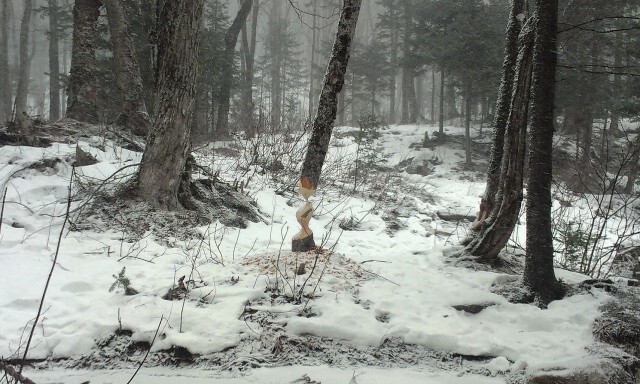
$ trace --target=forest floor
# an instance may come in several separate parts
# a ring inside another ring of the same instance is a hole
[[[321,189],[311,200],[316,210],[311,224],[320,250],[305,254],[289,253],[291,237],[299,230],[294,211],[303,204],[295,186],[306,137],[294,134],[201,146],[196,152],[204,176],[211,175],[255,203],[261,219],[242,228],[225,226],[218,220],[202,227],[186,213],[165,214],[118,194],[134,173],[142,153],[125,149],[116,137],[107,138],[96,129],[47,147],[5,146],[0,150],[0,188],[6,191],[0,233],[0,358],[21,359],[55,254],[59,256],[27,356],[32,363],[23,373],[37,383],[126,383],[134,374],[136,383],[376,383],[480,383],[525,382],[525,377],[543,372],[575,372],[601,363],[604,358],[626,359],[623,351],[597,341],[593,335],[594,323],[613,296],[601,289],[579,284],[588,277],[557,268],[556,275],[574,288],[565,299],[551,303],[546,311],[529,304],[514,304],[495,292],[497,286],[517,280],[522,272],[519,245],[524,243],[523,223],[519,223],[508,252],[512,267],[504,271],[478,270],[457,266],[448,257],[468,231],[484,187],[484,171],[490,143],[475,133],[473,164],[465,165],[461,128],[447,127],[448,140],[422,146],[425,130],[433,137],[436,126],[389,126],[357,146],[358,128],[337,127],[324,170]],[[93,165],[73,167],[78,144],[98,161]],[[63,230],[68,200],[71,212]]]

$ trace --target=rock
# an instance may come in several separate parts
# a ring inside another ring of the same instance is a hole
[[[479,313],[488,307],[496,305],[496,303],[488,302],[485,303],[469,304],[453,305],[452,307],[458,311],[467,312],[465,313],[475,314]]]
[[[76,147],[76,160],[74,164],[74,166],[78,167],[92,165],[97,163],[98,161],[94,156],[87,152],[82,149],[79,144]]]

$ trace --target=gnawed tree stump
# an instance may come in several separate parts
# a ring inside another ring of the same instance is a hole
[[[298,252],[309,251],[314,248],[313,233],[309,227],[309,222],[313,213],[313,208],[307,199],[315,193],[318,187],[321,172],[328,148],[334,123],[337,115],[338,93],[342,90],[344,83],[344,77],[348,64],[350,48],[355,32],[362,0],[344,0],[337,32],[327,70],[325,75],[317,112],[313,123],[312,134],[309,140],[308,148],[302,168],[300,183],[300,192],[305,199],[306,203],[296,214],[296,218],[303,228],[292,240],[292,250]]]
[[[292,238],[292,252],[307,252],[315,247],[313,232],[308,226],[314,212],[312,204],[308,200],[315,192],[316,190],[306,178],[300,181],[299,190],[300,194],[304,197],[306,202],[304,206],[297,210],[296,214],[296,218],[302,229]]]

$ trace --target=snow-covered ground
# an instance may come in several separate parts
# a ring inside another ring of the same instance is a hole
[[[76,357],[90,354],[97,345],[119,330],[129,330],[133,341],[153,343],[152,352],[181,346],[204,359],[241,347],[247,355],[265,353],[251,348],[264,342],[268,331],[294,341],[309,337],[337,339],[357,348],[383,349],[388,340],[400,341],[409,348],[423,348],[467,357],[483,357],[469,369],[457,371],[424,364],[385,367],[309,365],[292,360],[246,371],[219,372],[216,367],[173,370],[166,368],[143,368],[135,382],[170,383],[179,375],[195,383],[271,383],[294,382],[306,374],[313,380],[330,383],[379,383],[391,381],[406,383],[502,383],[501,375],[511,370],[538,370],[581,367],[596,359],[590,349],[594,344],[592,325],[608,295],[596,290],[553,302],[546,311],[531,305],[509,303],[505,298],[491,292],[491,285],[515,279],[511,275],[460,268],[444,263],[443,252],[463,238],[468,225],[439,219],[438,212],[473,215],[484,187],[483,177],[460,166],[464,161],[462,147],[449,145],[427,149],[410,149],[409,144],[421,142],[426,129],[436,130],[425,126],[393,126],[384,132],[376,150],[393,166],[406,159],[423,159],[435,165],[428,176],[389,171],[384,179],[369,180],[370,189],[353,195],[331,187],[311,199],[317,210],[311,225],[317,242],[334,251],[303,256],[288,253],[291,237],[299,230],[294,215],[303,202],[298,195],[275,193],[278,186],[257,175],[247,184],[246,193],[254,197],[266,221],[249,224],[246,229],[227,228],[218,223],[196,229],[204,240],[170,237],[158,238],[151,234],[133,240],[123,232],[126,224],[103,231],[69,224],[63,236],[58,259],[28,357],[35,359]],[[55,144],[50,148],[0,147],[0,188],[8,187],[0,239],[0,356],[7,358],[21,356],[51,265],[64,216],[75,145]],[[140,155],[95,138],[79,144],[96,156],[100,163],[75,169],[82,186],[95,186],[121,168],[139,162]],[[133,369],[110,371],[67,371],[59,367],[49,370],[25,371],[37,383],[78,382],[90,379],[92,383],[121,383],[131,376]],[[161,299],[183,274],[192,281],[186,301]],[[335,139],[328,163],[354,151],[353,139]],[[118,286],[110,289],[122,268],[139,294],[126,297]],[[453,305],[492,304],[476,315],[456,310]],[[305,286],[301,302],[273,297],[273,291],[295,298],[312,269],[314,273]],[[586,277],[559,270],[557,276],[572,284]],[[306,273],[297,277],[293,272],[301,261],[306,261]],[[341,230],[340,222],[357,223],[354,230]],[[59,162],[32,167],[40,160],[58,158]],[[222,179],[233,180],[232,168],[227,166]],[[132,175],[136,166],[131,166],[117,175]],[[84,200],[76,199],[71,209],[82,207]],[[386,222],[392,216],[396,226],[390,230]],[[459,128],[448,127],[449,133],[460,134]]]

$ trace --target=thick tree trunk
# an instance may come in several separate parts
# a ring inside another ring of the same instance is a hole
[[[231,90],[233,79],[233,68],[235,47],[240,33],[251,10],[253,0],[243,0],[241,7],[236,16],[232,24],[227,31],[225,35],[225,46],[224,59],[222,62],[221,76],[220,81],[221,81],[219,95],[216,128],[216,136],[223,139],[229,135],[229,117]]]
[[[49,116],[49,121],[55,121],[59,119],[61,111],[60,98],[60,81],[59,56],[58,21],[58,14],[59,12],[57,0],[48,0],[49,24],[49,101],[50,105]]]
[[[97,64],[96,55],[97,25],[101,4],[101,0],[76,0],[73,9],[74,26],[71,65],[68,90],[68,97],[66,114],[68,118],[91,123],[98,123],[98,117],[96,101],[97,93]]]
[[[524,281],[534,294],[540,306],[545,307],[549,302],[561,298],[564,293],[562,285],[556,280],[553,264],[553,240],[551,226],[551,216],[552,200],[551,196],[555,85],[557,58],[557,34],[558,0],[536,0],[536,13],[537,17],[535,42],[533,55],[532,120],[530,134],[526,213],[527,231]]]
[[[1,8],[0,9],[0,125],[11,119],[12,92],[10,83],[9,64],[9,0],[2,0],[0,3]]]
[[[135,46],[121,0],[102,0],[107,10],[107,15],[113,47],[116,71],[116,83],[121,99],[121,118],[118,119],[117,124],[130,128],[134,134],[144,136],[148,134],[151,123],[149,114],[147,110],[140,69]]]
[[[181,185],[188,191],[189,174],[185,169],[190,147],[191,122],[194,109],[194,100],[196,89],[197,59],[204,0],[179,1],[167,0],[159,0],[157,7],[157,56],[155,112],[146,150],[145,150],[139,172],[139,195],[151,204],[162,209],[176,210],[180,207],[179,192]]]
[[[33,10],[33,0],[25,0],[24,6],[25,6],[23,17],[21,23],[20,36],[19,69],[18,84],[16,94],[14,109],[14,120],[23,114],[27,112],[27,100],[29,88],[31,57],[29,53],[29,45],[30,27]]]
[[[521,29],[522,23],[517,17],[525,11],[525,0],[512,0],[509,20],[506,32],[506,38],[504,52],[504,59],[502,67],[502,74],[494,119],[493,137],[487,174],[485,191],[481,199],[480,207],[474,229],[478,229],[489,216],[493,210],[498,208],[496,201],[496,196],[500,182],[500,175],[503,153],[505,132],[509,117],[513,92],[518,51],[518,39]],[[477,232],[471,236],[476,237]]]
[[[495,260],[508,241],[517,222],[523,197],[523,175],[527,121],[532,68],[533,28],[531,20],[524,26],[519,39],[520,48],[516,66],[516,77],[514,81],[514,89],[510,104],[510,111],[505,132],[502,162],[500,170],[499,182],[495,200],[497,205],[491,212],[488,218],[479,222],[476,228],[479,232],[466,247],[467,252],[476,257],[483,262],[491,262]]]
[[[298,210],[297,218],[303,229],[292,239],[292,251],[310,251],[314,246],[313,233],[308,226],[313,210],[307,199],[318,189],[320,177],[330,140],[333,126],[337,114],[338,94],[342,90],[350,53],[351,44],[354,36],[362,0],[344,0],[337,32],[328,66],[325,74],[323,86],[320,96],[318,109],[313,123],[311,136],[302,169],[300,183],[300,191],[307,201],[304,207]]]

